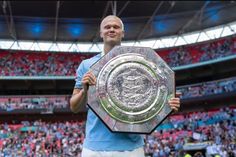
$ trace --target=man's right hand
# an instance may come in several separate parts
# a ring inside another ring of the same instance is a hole
[[[85,73],[82,79],[82,81],[84,92],[87,92],[89,88],[89,86],[95,85],[96,83],[96,78],[92,72],[91,71],[87,71],[89,72]]]

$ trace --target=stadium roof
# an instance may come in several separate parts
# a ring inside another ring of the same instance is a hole
[[[235,12],[236,8],[236,3],[233,1],[1,1],[0,18],[0,39],[21,40],[53,41],[56,42],[60,41],[73,42],[100,42],[99,33],[99,24],[102,18],[107,15],[115,14],[122,18],[124,22],[126,34],[124,40],[128,40],[127,41],[162,37],[163,36],[176,35],[203,29],[228,23],[236,20],[236,16]]]

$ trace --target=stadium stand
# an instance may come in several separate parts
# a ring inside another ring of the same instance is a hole
[[[73,76],[77,68],[81,61],[96,54],[90,54],[66,53],[27,52],[17,51],[9,51],[3,50],[0,54],[0,72],[1,76]],[[172,67],[177,67],[183,65],[187,65],[207,61],[216,59],[220,59],[227,56],[231,56],[236,54],[236,37],[227,37],[227,38],[197,45],[187,46],[182,46],[178,48],[174,48],[166,50],[158,50],[157,53]]]
[[[193,147],[201,147],[200,152],[195,153],[195,156],[202,154],[208,156],[229,154],[227,155],[236,156],[236,145],[235,141],[236,133],[236,107],[227,107],[206,111],[202,111],[190,112],[172,115],[166,120],[150,135],[145,135],[145,150],[146,156],[161,157],[175,157],[184,156]],[[25,121],[15,122],[14,120],[10,123],[0,123],[0,156],[79,156],[81,152],[84,136],[84,121],[63,121],[51,122],[38,120],[32,121]],[[72,76],[80,62],[84,59],[89,57],[94,54],[83,55],[75,53],[54,53],[34,52],[2,51],[1,56],[1,76]],[[177,67],[182,65],[208,61],[208,60],[221,59],[225,57],[235,55],[235,38],[226,38],[212,42],[170,49],[171,50],[161,50],[157,52],[167,61],[169,65]],[[68,103],[70,95],[17,95],[7,96],[0,96],[0,111],[10,112],[19,110],[52,109],[69,109]],[[179,86],[176,89],[182,92],[181,99],[190,99],[198,97],[228,93],[236,91],[236,77],[231,77],[222,79]]]
[[[8,111],[10,112],[14,110],[24,109],[28,110],[30,109],[32,110],[37,109],[46,109],[50,108],[53,109],[57,108],[62,109],[69,108],[69,103],[70,95],[41,95],[33,96],[35,95],[31,95],[27,96],[0,96],[0,111]],[[233,78],[230,78],[201,83],[182,86],[177,87],[177,90],[181,92],[183,94],[179,97],[182,99],[190,99],[192,98],[219,94],[232,92],[236,91],[236,77],[231,77]]]
[[[215,110],[200,112],[190,112],[183,114],[172,115],[150,135],[145,135],[145,151],[147,155],[155,157],[183,156],[185,148],[187,149],[189,143],[204,143],[207,151],[206,154],[211,155],[221,154],[227,152],[235,156],[236,154],[236,108],[221,108]],[[4,123],[0,124],[0,156],[62,156],[76,156],[80,154],[84,137],[84,131],[85,123],[80,121],[68,121],[60,122],[60,121],[51,123],[39,120],[34,122],[24,121],[18,124],[11,123],[11,124]]]

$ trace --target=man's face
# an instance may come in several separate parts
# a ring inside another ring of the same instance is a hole
[[[110,17],[106,18],[102,21],[100,29],[100,35],[103,40],[105,44],[118,45],[120,44],[122,39],[124,36],[124,31],[123,31],[121,22],[118,18],[114,17]]]

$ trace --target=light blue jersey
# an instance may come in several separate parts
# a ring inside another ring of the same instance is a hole
[[[83,146],[84,147],[91,150],[98,151],[122,151],[133,150],[140,147],[143,147],[144,143],[144,141],[141,135],[137,134],[119,133],[112,133],[98,117],[93,112],[90,108],[88,111],[86,125],[86,135]],[[82,85],[81,81],[84,74],[88,71],[91,66],[101,58],[101,54],[99,54],[89,59],[83,60],[79,66],[76,72],[76,81],[75,88],[77,88],[82,89]]]

